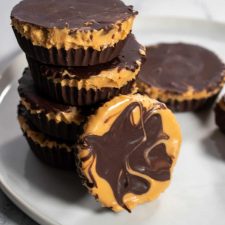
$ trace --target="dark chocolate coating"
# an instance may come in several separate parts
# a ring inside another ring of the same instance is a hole
[[[58,122],[54,120],[49,120],[44,112],[34,114],[29,111],[21,104],[19,104],[18,109],[18,111],[23,113],[28,121],[37,129],[44,134],[47,135],[52,138],[56,139],[60,141],[64,141],[72,144],[76,143],[83,130],[84,121],[80,123],[82,124],[68,123],[70,124],[63,122],[65,121]]]
[[[48,28],[63,28],[67,27],[74,31],[78,29],[85,30],[90,30],[94,29],[98,30],[102,29],[106,30],[111,28],[113,24],[119,21],[123,21],[138,13],[133,11],[133,7],[125,5],[122,1],[118,0],[75,0],[23,0],[17,5],[12,9],[11,17],[17,19],[18,21],[36,25],[41,27]]]
[[[225,112],[218,103],[215,108],[215,118],[217,126],[218,126],[223,133],[225,133]],[[221,100],[222,101],[225,103],[225,95],[224,95]]]
[[[92,106],[106,101],[118,95],[122,94],[127,95],[125,94],[129,94],[133,91],[134,87],[134,84],[135,80],[132,80],[120,88],[113,88],[109,87],[97,89],[91,89],[87,90],[84,88],[79,89],[75,87],[65,86],[63,86],[59,83],[54,82],[54,80],[49,79],[48,80],[46,76],[39,76],[39,72],[37,73],[33,73],[32,75],[34,79],[36,85],[39,91],[49,98],[59,103],[60,103],[73,106],[78,106],[83,108],[91,105]]]
[[[70,106],[65,105],[56,103],[57,102],[50,101],[46,98],[41,95],[43,93],[37,93],[37,91],[35,88],[33,80],[29,69],[25,69],[25,70],[22,77],[19,81],[19,84],[18,91],[21,98],[24,98],[31,104],[33,109],[42,109],[46,112],[52,112],[56,113],[61,112],[67,112],[69,109],[70,111]]]
[[[53,167],[65,170],[74,170],[75,168],[75,153],[77,150],[75,145],[68,144],[66,145],[71,149],[70,153],[66,148],[62,147],[63,148],[57,148],[55,147],[51,149],[47,147],[43,147],[36,143],[29,137],[27,135],[24,131],[22,131],[33,153],[44,163],[52,167]],[[26,117],[26,113],[23,112],[25,111],[18,110],[18,115],[23,117],[28,125],[33,131],[37,131],[37,129],[30,123]],[[49,138],[50,141],[55,141],[60,144],[64,143],[60,140]]]
[[[36,156],[36,157],[49,166],[60,169],[64,170],[73,171],[76,169],[75,162],[74,152],[68,152],[67,149],[62,148],[62,149],[57,148],[51,149],[50,149],[47,147],[42,147],[36,143],[24,133],[24,135],[32,151]]]
[[[181,101],[173,100],[169,100],[165,103],[169,109],[170,108],[173,112],[181,112],[194,111],[198,111],[207,110],[212,106],[216,99],[218,95],[219,94],[217,94],[207,98],[197,99]]]
[[[93,76],[97,75],[101,73],[101,71],[106,71],[110,70],[114,68],[118,68],[118,70],[125,69],[135,71],[138,67],[137,61],[144,61],[144,56],[140,54],[140,49],[144,49],[136,40],[133,34],[130,34],[127,39],[127,41],[124,47],[117,58],[112,61],[107,63],[94,66],[82,67],[62,67],[54,66],[43,64],[27,56],[28,61],[32,73],[35,73],[36,76],[53,76],[56,78],[67,79],[73,79],[78,80],[87,79]],[[64,76],[62,77],[62,73],[66,70],[73,76]]]
[[[108,47],[100,51],[98,51],[90,47],[87,49],[82,48],[65,50],[64,48],[58,49],[55,47],[48,49],[44,47],[35,45],[29,40],[22,36],[17,30],[13,28],[16,37],[19,45],[24,52],[29,56],[42,63],[47,64],[59,66],[89,66],[101,64],[109,62],[118,56],[125,43],[127,39],[122,40],[117,43],[112,47]]]
[[[129,173],[127,167],[134,171],[148,176],[153,179],[160,181],[166,181],[170,179],[170,169],[172,165],[172,158],[167,154],[165,145],[162,141],[169,139],[168,135],[164,133],[161,115],[153,112],[155,110],[146,110],[139,102],[134,102],[129,105],[118,117],[108,132],[101,136],[92,135],[83,137],[83,145],[86,150],[87,147],[90,151],[89,157],[93,155],[96,160],[96,170],[100,177],[104,178],[110,185],[117,201],[122,207],[128,210],[126,206],[123,202],[123,197],[128,193],[133,193],[139,195],[146,193],[151,188],[151,184],[143,178]],[[137,106],[140,110],[140,121],[136,125],[132,120],[132,112]],[[94,178],[90,171],[90,176],[92,179],[93,185],[96,185]],[[164,109],[164,105],[159,103],[161,108]],[[88,160],[88,156],[87,158],[82,161]]]
[[[223,70],[224,72],[224,65],[218,57],[212,52],[206,49],[199,46],[181,43],[177,43],[173,44],[161,44],[154,46],[147,47],[147,59],[145,64],[144,64],[140,73],[139,80],[145,83],[151,87],[155,87],[160,88],[165,91],[169,93],[181,94],[188,91],[188,87],[192,87],[196,91],[204,91],[202,90],[210,91],[214,90],[223,81],[224,77]]]
[[[23,76],[19,81],[19,86],[18,90],[21,98],[25,98],[26,101],[31,104],[32,110],[43,110],[39,113],[33,114],[26,110],[24,106],[20,105],[19,108],[20,111],[26,112],[26,118],[41,132],[59,140],[68,141],[66,142],[75,143],[77,138],[81,133],[85,122],[88,116],[94,112],[97,106],[89,108],[84,107],[79,109],[77,112],[78,116],[80,116],[80,119],[79,123],[73,123],[75,122],[67,123],[63,121],[58,122],[55,120],[49,120],[46,114],[51,112],[55,113],[66,112],[70,112],[70,106],[65,105],[53,102],[40,94],[44,92],[37,93],[39,92],[35,88],[29,69],[25,69]]]

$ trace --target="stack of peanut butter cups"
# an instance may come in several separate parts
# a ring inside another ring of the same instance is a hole
[[[11,16],[12,26],[18,42],[21,48],[25,52],[29,67],[25,69],[19,84],[18,90],[20,97],[20,102],[18,108],[18,117],[21,128],[32,150],[39,159],[52,166],[65,169],[73,169],[75,165],[74,155],[78,138],[81,134],[85,123],[92,114],[103,104],[116,96],[136,93],[135,82],[145,56],[145,48],[138,43],[131,31],[135,17],[137,13],[131,6],[127,6],[119,0],[109,1],[98,0],[94,2],[90,1],[47,1],[25,0],[14,7]]]
[[[118,212],[124,210],[130,211],[138,205],[155,199],[168,187],[179,152],[181,140],[181,134],[179,126],[173,114],[165,105],[145,95],[138,94],[135,85],[137,77],[146,58],[146,49],[139,44],[132,33],[133,22],[137,14],[131,6],[127,6],[120,0],[24,0],[13,8],[11,16],[12,26],[20,46],[25,53],[29,67],[24,70],[18,89],[20,100],[18,107],[18,118],[21,129],[34,154],[44,163],[57,168],[78,171],[82,182],[93,196],[104,206]]]

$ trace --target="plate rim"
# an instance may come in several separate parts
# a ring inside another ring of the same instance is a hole
[[[33,207],[30,203],[26,201],[20,196],[11,189],[10,185],[7,184],[7,182],[4,182],[4,178],[0,171],[0,189],[17,207],[28,216],[32,219],[39,224],[48,225],[61,225],[50,217],[45,214],[41,213],[39,213],[37,208]],[[24,56],[24,52],[17,52],[16,56],[9,62],[7,63],[6,67],[2,71],[4,72],[0,72],[0,85],[2,81],[2,79],[10,68],[14,67],[15,64],[19,63]],[[5,88],[9,83],[2,87],[2,92],[0,92],[0,97],[3,93]],[[7,96],[7,93],[3,98],[4,100]],[[10,80],[10,84],[12,82],[15,78],[12,80]]]

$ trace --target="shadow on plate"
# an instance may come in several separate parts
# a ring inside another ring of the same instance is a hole
[[[30,150],[24,138],[21,136],[14,139],[8,143],[1,147],[1,160],[5,168],[18,178],[26,179],[30,186],[39,191],[44,192],[45,196],[53,197],[59,199],[67,204],[75,205],[76,206],[86,208],[99,213],[107,212],[109,210],[103,208],[96,202],[94,198],[89,195],[85,187],[81,183],[81,181],[75,170],[74,172],[63,171],[49,167],[38,160]]]
[[[194,112],[194,115],[204,124],[208,122],[210,118],[210,116],[214,108],[213,106],[210,108],[207,107],[205,110],[201,110]]]
[[[37,159],[33,153],[29,150],[27,154],[27,157],[25,165],[25,177],[37,188],[43,191],[48,195],[51,195],[73,205],[73,204],[93,210],[93,211],[101,213],[107,211],[100,207],[100,205],[87,193],[87,189],[82,185],[81,180],[76,171],[72,172],[68,171],[63,171],[58,169],[52,168],[44,164],[38,159]]]
[[[203,143],[205,147],[205,150],[209,155],[214,157],[220,160],[224,160],[225,162],[225,135],[218,129],[216,130],[214,130],[207,138],[203,140]]]
[[[34,192],[43,192],[43,198],[49,196],[64,202],[69,205],[76,207],[80,207],[91,211],[100,214],[108,214],[114,216],[116,215],[109,210],[110,209],[102,208],[95,200],[95,199],[88,194],[86,189],[81,183],[81,181],[75,171],[71,172],[63,171],[49,167],[41,162],[35,156],[29,149],[29,147],[25,140],[21,135],[1,147],[1,154],[0,163],[4,163],[4,168],[10,173],[12,177],[16,177],[22,181],[25,180],[31,188],[33,188]],[[116,218],[130,218],[135,219],[136,216],[139,215],[144,218],[148,218],[156,212],[160,206],[159,201],[154,201],[154,202],[141,206],[130,215],[130,214],[126,212],[118,214]]]

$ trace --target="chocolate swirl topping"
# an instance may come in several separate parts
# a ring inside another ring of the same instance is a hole
[[[211,91],[218,87],[218,86],[224,78],[223,70],[225,69],[224,65],[218,57],[212,52],[206,49],[199,46],[186,44],[182,43],[177,43],[173,44],[161,44],[151,47],[147,47],[147,59],[140,73],[139,79],[143,82],[150,86],[154,87],[161,88],[166,91],[178,94],[181,94],[189,90],[190,87],[197,91]]]
[[[84,161],[89,159],[93,156],[93,161],[96,160],[96,172],[109,183],[111,187],[118,204],[126,210],[130,211],[123,202],[123,198],[127,193],[131,193],[139,195],[146,193],[151,188],[151,184],[142,175],[146,175],[150,178],[160,181],[166,181],[170,179],[170,169],[172,165],[172,158],[167,153],[166,146],[163,142],[169,139],[169,136],[163,132],[163,127],[161,115],[154,112],[154,109],[147,111],[138,101],[131,104],[121,113],[113,124],[110,130],[102,136],[91,135],[84,137],[84,146],[90,150],[89,156],[82,159]],[[140,113],[140,120],[137,124],[134,122],[133,113],[136,108],[138,108]],[[93,185],[97,187],[94,177],[89,169],[89,177],[91,177]],[[163,109],[165,106],[160,104],[159,107]]]
[[[91,30],[93,29],[98,30],[102,29],[106,30],[111,28],[117,21],[122,21],[127,19],[132,16],[137,14],[137,12],[133,10],[133,6],[126,6],[122,1],[118,0],[75,0],[22,0],[19,4],[15,6],[11,14],[11,17],[16,19],[21,22],[25,22],[36,25],[41,27],[50,28],[63,28],[67,27],[75,31],[78,29],[87,30]]]

